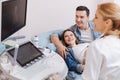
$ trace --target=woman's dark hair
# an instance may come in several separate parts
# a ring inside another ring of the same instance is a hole
[[[62,41],[63,45],[67,46],[65,47],[69,46],[65,41],[64,36],[65,32],[70,31],[73,33],[76,39],[76,44],[78,44],[78,39],[73,31],[74,30],[68,29],[64,30],[64,31],[62,35]]]
[[[85,6],[78,6],[76,9],[76,11],[86,11],[87,15],[88,17],[90,13],[90,12],[88,8]]]

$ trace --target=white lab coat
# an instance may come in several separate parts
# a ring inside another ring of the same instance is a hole
[[[120,39],[118,37],[111,35],[104,37],[96,40],[92,42],[88,48],[87,53],[86,59],[86,63],[85,68],[82,75],[82,80],[120,80]]]

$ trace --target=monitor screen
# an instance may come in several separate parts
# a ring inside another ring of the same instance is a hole
[[[17,61],[22,67],[26,66],[26,64],[30,63],[30,62],[35,60],[36,59],[37,59],[43,55],[43,53],[30,42],[26,42],[28,43],[25,43],[19,46],[17,56]],[[15,49],[14,48],[9,50],[8,49],[8,53],[14,58],[14,53]]]
[[[7,1],[3,1],[2,4],[2,14],[1,12],[2,17],[1,15],[2,20],[0,21],[2,21],[1,26],[1,41],[2,41],[6,39],[14,33],[18,31],[20,29],[25,26],[26,22],[26,16],[27,4],[27,0],[5,0]]]

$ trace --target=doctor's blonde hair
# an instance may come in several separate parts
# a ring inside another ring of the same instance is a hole
[[[114,34],[120,37],[120,6],[116,5],[118,4],[112,3],[108,2],[110,3],[105,3],[99,4],[97,9],[100,14],[102,15],[104,20],[111,19],[112,21],[112,26],[110,30],[110,32],[109,30],[106,34],[105,32],[105,35]]]

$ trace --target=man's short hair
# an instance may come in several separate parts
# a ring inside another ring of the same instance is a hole
[[[88,17],[90,13],[90,12],[88,8],[85,6],[78,6],[76,9],[76,11],[86,11],[87,15]]]

